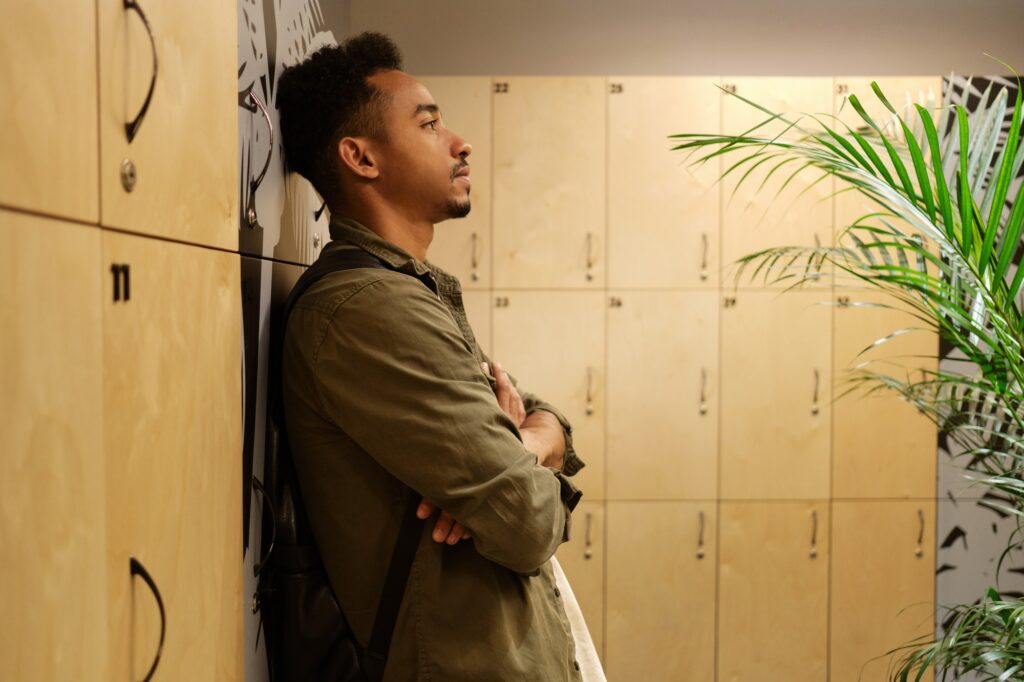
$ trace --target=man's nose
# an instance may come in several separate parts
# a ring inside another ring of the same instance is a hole
[[[465,140],[455,135],[453,142],[454,155],[463,158],[468,157],[472,152],[472,145]]]

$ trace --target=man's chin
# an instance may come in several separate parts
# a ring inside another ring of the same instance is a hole
[[[456,219],[465,217],[470,213],[471,207],[471,202],[467,197],[465,200],[459,201],[453,201],[449,202],[446,208],[446,219]]]

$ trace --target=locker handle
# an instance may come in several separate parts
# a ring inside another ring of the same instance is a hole
[[[590,416],[594,414],[593,396],[594,390],[594,369],[588,366],[587,371],[586,405],[585,410],[586,415]]]
[[[151,80],[147,94],[141,109],[134,119],[125,124],[128,142],[131,143],[136,135],[149,108],[154,90],[158,71],[158,59],[154,36],[148,19],[136,0],[124,0],[123,8],[127,11],[134,11],[138,14],[146,29],[151,45],[153,63]]]
[[[704,547],[705,543],[705,514],[702,509],[699,513],[699,529],[698,546],[696,556],[699,561],[705,558],[705,551]]]
[[[269,130],[269,148],[263,167],[258,176],[250,181],[250,190],[247,204],[246,219],[250,228],[255,228],[258,224],[258,219],[255,207],[255,196],[265,176],[270,164],[274,148],[274,130],[272,121],[265,106],[251,87],[247,95],[251,103],[247,108],[251,113],[261,112]]]
[[[818,415],[820,411],[819,402],[820,380],[820,371],[816,368],[813,370],[814,374],[814,385],[812,398],[811,415]]]
[[[917,511],[919,522],[919,532],[917,542],[917,546],[915,550],[915,556],[918,558],[922,558],[924,554],[923,545],[925,526],[925,520],[923,510],[919,508]]]
[[[593,269],[595,262],[593,254],[593,241],[594,243],[593,233],[589,232],[588,231],[586,241],[586,266],[587,270],[586,277],[587,281],[592,281],[594,277],[591,271]]]
[[[159,642],[155,656],[150,668],[142,682],[148,682],[152,679],[160,660],[164,643],[166,631],[166,617],[164,605],[161,595],[152,577],[142,564],[134,557],[130,557],[130,572],[131,576],[139,576],[149,587],[155,598],[159,609],[161,621],[160,635]]]
[[[479,240],[477,232],[473,232],[471,239],[472,243],[471,260],[471,270],[472,268],[471,277],[472,281],[478,281],[479,277],[477,272],[478,266],[478,244]]]
[[[588,512],[585,517],[585,525],[584,552],[583,557],[585,560],[589,560],[593,557],[591,536],[592,518],[592,513]]]
[[[708,277],[707,267],[708,263],[708,259],[709,241],[706,233],[701,233],[702,247],[702,255],[700,275],[701,281],[706,281]]]
[[[818,525],[818,515],[817,510],[812,510],[812,527],[811,548],[809,553],[810,559],[816,559],[818,555],[817,543]]]
[[[700,392],[699,413],[702,415],[706,415],[708,411],[707,398],[707,370],[703,366],[701,369],[701,387]]]

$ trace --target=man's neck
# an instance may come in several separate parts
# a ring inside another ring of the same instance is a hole
[[[434,224],[427,222],[411,221],[386,208],[378,208],[377,210],[345,211],[342,215],[360,223],[385,240],[397,246],[422,262],[426,262],[428,249],[434,237]]]

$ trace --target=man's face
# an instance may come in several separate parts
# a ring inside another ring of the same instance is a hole
[[[384,112],[385,141],[376,144],[381,173],[377,181],[382,195],[405,212],[411,220],[427,220],[435,224],[451,218],[463,217],[469,213],[471,185],[467,158],[473,149],[467,142],[445,127],[439,109],[427,89],[414,78],[400,71],[383,71],[375,74],[368,79],[374,86],[391,96],[391,102]]]

